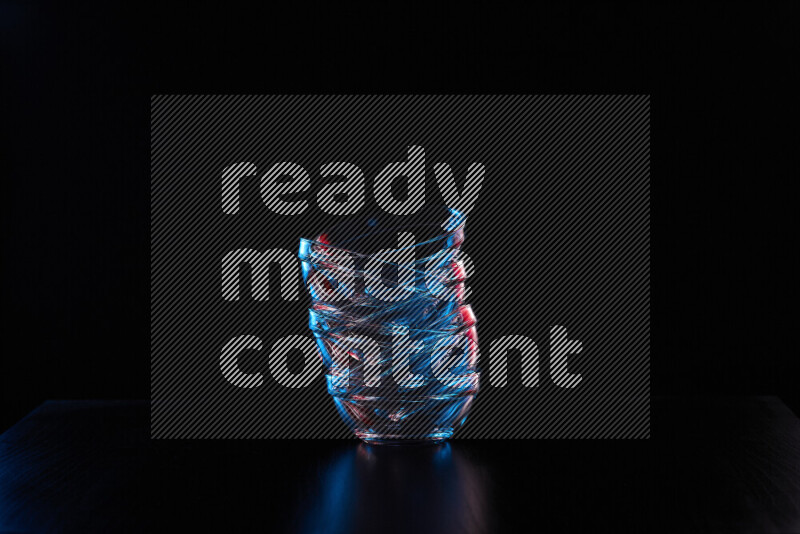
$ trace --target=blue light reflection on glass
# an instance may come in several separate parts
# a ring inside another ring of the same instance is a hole
[[[464,421],[479,387],[476,318],[470,306],[464,302],[466,269],[459,255],[464,238],[465,214],[453,209],[436,206],[427,216],[415,217],[401,225],[387,217],[357,217],[312,239],[301,239],[298,254],[303,266],[303,277],[311,298],[308,325],[315,338],[327,375],[328,390],[342,419],[358,438],[373,443],[439,441],[449,438]],[[408,252],[398,257],[394,254],[401,250]]]

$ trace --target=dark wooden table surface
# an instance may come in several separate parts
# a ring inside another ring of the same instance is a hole
[[[800,420],[775,397],[698,399],[652,399],[652,439],[644,441],[454,441],[444,445],[406,449],[371,447],[352,441],[150,441],[147,402],[111,401],[51,401],[42,405],[0,437],[0,532],[159,532],[163,531],[240,532],[440,532],[800,532]]]

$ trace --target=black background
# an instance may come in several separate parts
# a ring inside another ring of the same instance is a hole
[[[652,93],[652,394],[777,394],[797,413],[800,406],[792,365],[797,353],[794,331],[797,209],[791,186],[797,177],[795,130],[796,98],[790,82],[796,70],[795,6],[785,3],[748,10],[722,5],[652,12],[640,6],[485,12],[459,3],[440,11],[407,2],[386,13],[306,6],[298,13],[206,8],[100,4],[5,2],[1,4],[3,89],[0,168],[3,178],[3,289],[2,430],[47,398],[149,398],[149,96],[171,93]]]

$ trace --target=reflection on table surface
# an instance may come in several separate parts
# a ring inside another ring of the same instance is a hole
[[[411,447],[368,446],[353,440],[150,440],[148,403],[127,401],[48,401],[0,437],[0,532],[259,532],[436,533],[486,532],[800,532],[800,420],[775,397],[742,398],[655,398],[652,406],[653,438],[648,440],[454,440],[448,444]]]
[[[395,531],[420,533],[429,532],[488,532],[488,472],[478,467],[468,454],[461,451],[459,445],[448,443],[410,448],[355,444],[332,457],[320,474],[318,487],[312,489],[313,495],[297,512],[301,532],[314,532],[346,533]]]

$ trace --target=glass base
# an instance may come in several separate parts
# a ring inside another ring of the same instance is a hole
[[[450,438],[454,434],[454,429],[442,429],[425,436],[416,436],[413,438],[404,438],[398,435],[369,433],[356,431],[357,437],[366,443],[372,445],[403,446],[410,446],[431,445],[441,443]]]
[[[398,397],[386,396],[334,395],[333,398],[342,419],[357,437],[368,444],[407,445],[427,443],[440,443],[450,438],[463,423],[474,398],[474,389],[459,394]]]

